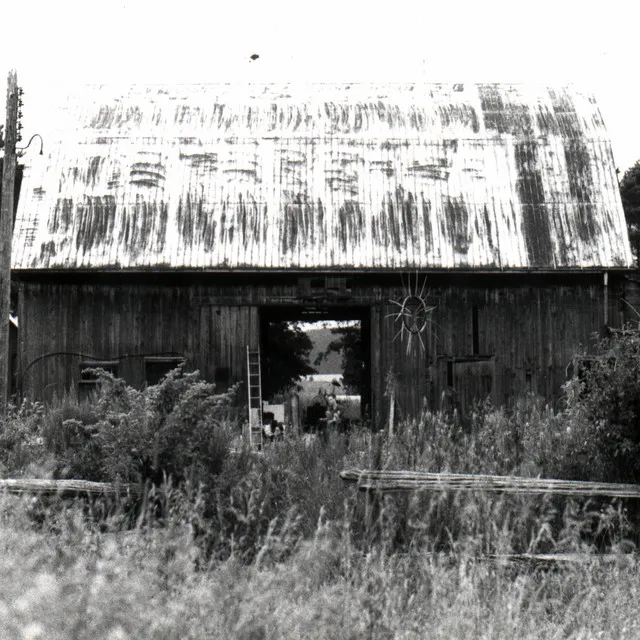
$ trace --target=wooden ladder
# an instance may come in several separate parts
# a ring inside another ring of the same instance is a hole
[[[249,442],[252,449],[262,450],[263,444],[262,413],[262,393],[261,376],[260,353],[259,349],[251,350],[247,345],[247,367],[248,389],[249,421]]]

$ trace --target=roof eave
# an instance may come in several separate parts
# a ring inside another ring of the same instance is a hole
[[[352,275],[385,275],[411,272],[423,274],[446,275],[446,274],[485,275],[517,274],[526,275],[550,275],[611,272],[630,273],[636,271],[634,266],[600,266],[554,268],[536,267],[488,268],[479,267],[457,268],[428,268],[400,267],[389,268],[323,267],[303,268],[299,267],[281,268],[220,267],[210,268],[150,268],[130,268],[56,269],[14,269],[11,276],[17,279],[25,276],[92,275],[106,274],[110,275],[119,274],[123,276],[152,274],[165,275],[188,274],[216,275],[295,274],[303,275],[332,273]]]

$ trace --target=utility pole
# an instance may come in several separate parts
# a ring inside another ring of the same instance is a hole
[[[11,250],[13,230],[14,195],[15,182],[18,103],[19,98],[16,71],[11,71],[8,75],[8,81],[6,107],[6,124],[4,132],[4,151],[0,208],[0,410],[5,409],[8,399],[10,386],[9,375],[9,320],[11,296]]]

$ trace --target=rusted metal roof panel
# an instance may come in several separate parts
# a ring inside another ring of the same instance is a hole
[[[594,98],[575,89],[488,84],[311,85],[232,85],[88,87],[69,97],[58,113],[58,132],[47,140],[47,155],[34,159],[25,172],[14,235],[13,262],[14,269],[424,269],[566,269],[627,267],[632,261],[610,144]]]

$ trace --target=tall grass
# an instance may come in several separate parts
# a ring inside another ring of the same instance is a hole
[[[500,496],[479,492],[419,492],[413,495],[380,498],[372,504],[338,476],[343,468],[396,468],[475,473],[549,474],[559,470],[576,434],[566,430],[569,414],[557,414],[532,397],[524,400],[510,412],[480,405],[466,424],[443,413],[425,411],[416,419],[399,425],[393,437],[362,429],[317,440],[292,438],[266,446],[261,453],[229,446],[239,433],[242,416],[228,394],[219,395],[194,375],[175,372],[157,386],[138,392],[107,376],[100,396],[89,405],[64,397],[51,407],[25,406],[10,411],[2,420],[0,459],[3,475],[43,474],[141,482],[146,488],[142,502],[132,506],[0,495],[0,638],[17,638],[141,638],[475,638],[640,638],[640,621],[635,611],[640,589],[636,554],[615,554],[606,562],[599,550],[619,551],[635,531],[622,502],[567,501],[543,496]],[[579,554],[580,561],[543,566],[513,563],[513,554],[550,553]]]
[[[31,500],[4,495],[0,500],[0,627],[6,640],[30,638],[56,639],[233,638],[513,638],[640,638],[640,622],[636,611],[640,590],[637,561],[628,555],[606,564],[595,556],[584,563],[550,569],[523,568],[479,558],[461,542],[455,554],[443,554],[412,547],[399,554],[384,542],[364,548],[355,541],[349,517],[332,521],[320,516],[312,535],[300,535],[293,520],[256,542],[256,553],[250,562],[234,553],[205,563],[192,522],[198,516],[176,508],[161,526],[153,517],[140,518],[135,529],[97,528],[78,505],[50,505],[42,527],[34,531],[30,516]]]

